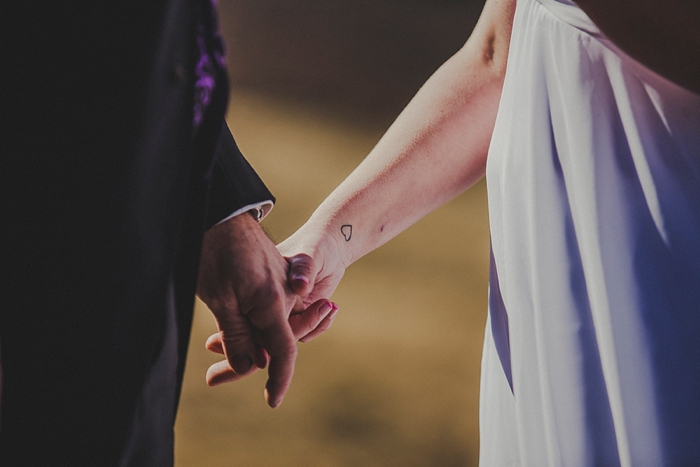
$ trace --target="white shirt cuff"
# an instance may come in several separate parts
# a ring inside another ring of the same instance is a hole
[[[272,201],[270,200],[260,203],[256,203],[248,205],[237,210],[228,216],[217,223],[216,225],[220,224],[236,216],[249,211],[257,211],[258,215],[256,219],[259,222],[263,220],[269,213],[272,209],[274,205]]]

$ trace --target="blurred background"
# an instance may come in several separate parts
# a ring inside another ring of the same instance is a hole
[[[198,301],[176,432],[176,466],[383,466],[477,466],[479,366],[486,314],[489,238],[484,182],[432,214],[389,243],[351,266],[333,298],[341,307],[332,329],[311,343],[301,344],[293,384],[282,405],[274,411],[266,406],[262,393],[267,374],[263,372],[231,385],[208,389],[204,381],[206,368],[218,358],[203,349],[205,338],[217,329],[207,309]],[[220,0],[220,18],[227,45],[232,88],[228,121],[243,152],[279,200],[264,224],[278,243],[292,233],[365,156],[426,79],[466,41],[482,7],[482,0]]]

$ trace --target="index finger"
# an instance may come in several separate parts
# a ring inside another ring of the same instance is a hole
[[[296,340],[287,321],[286,320],[281,323],[276,323],[267,327],[262,330],[262,335],[263,343],[270,357],[270,361],[268,369],[268,379],[265,390],[265,397],[269,406],[273,408],[279,406],[291,383],[297,353]]]

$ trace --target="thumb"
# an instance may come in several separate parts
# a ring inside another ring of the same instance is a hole
[[[313,290],[318,272],[316,263],[312,257],[303,253],[286,258],[289,265],[288,274],[288,280],[289,286],[294,293],[302,297],[307,297]]]

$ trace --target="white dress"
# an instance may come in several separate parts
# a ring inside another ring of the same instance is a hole
[[[481,464],[485,466],[617,466],[700,465],[700,97],[657,75],[624,54],[600,33],[587,16],[569,0],[519,0],[515,15],[507,73],[487,165],[487,179],[493,255],[489,303],[490,309],[483,355],[481,393]]]

